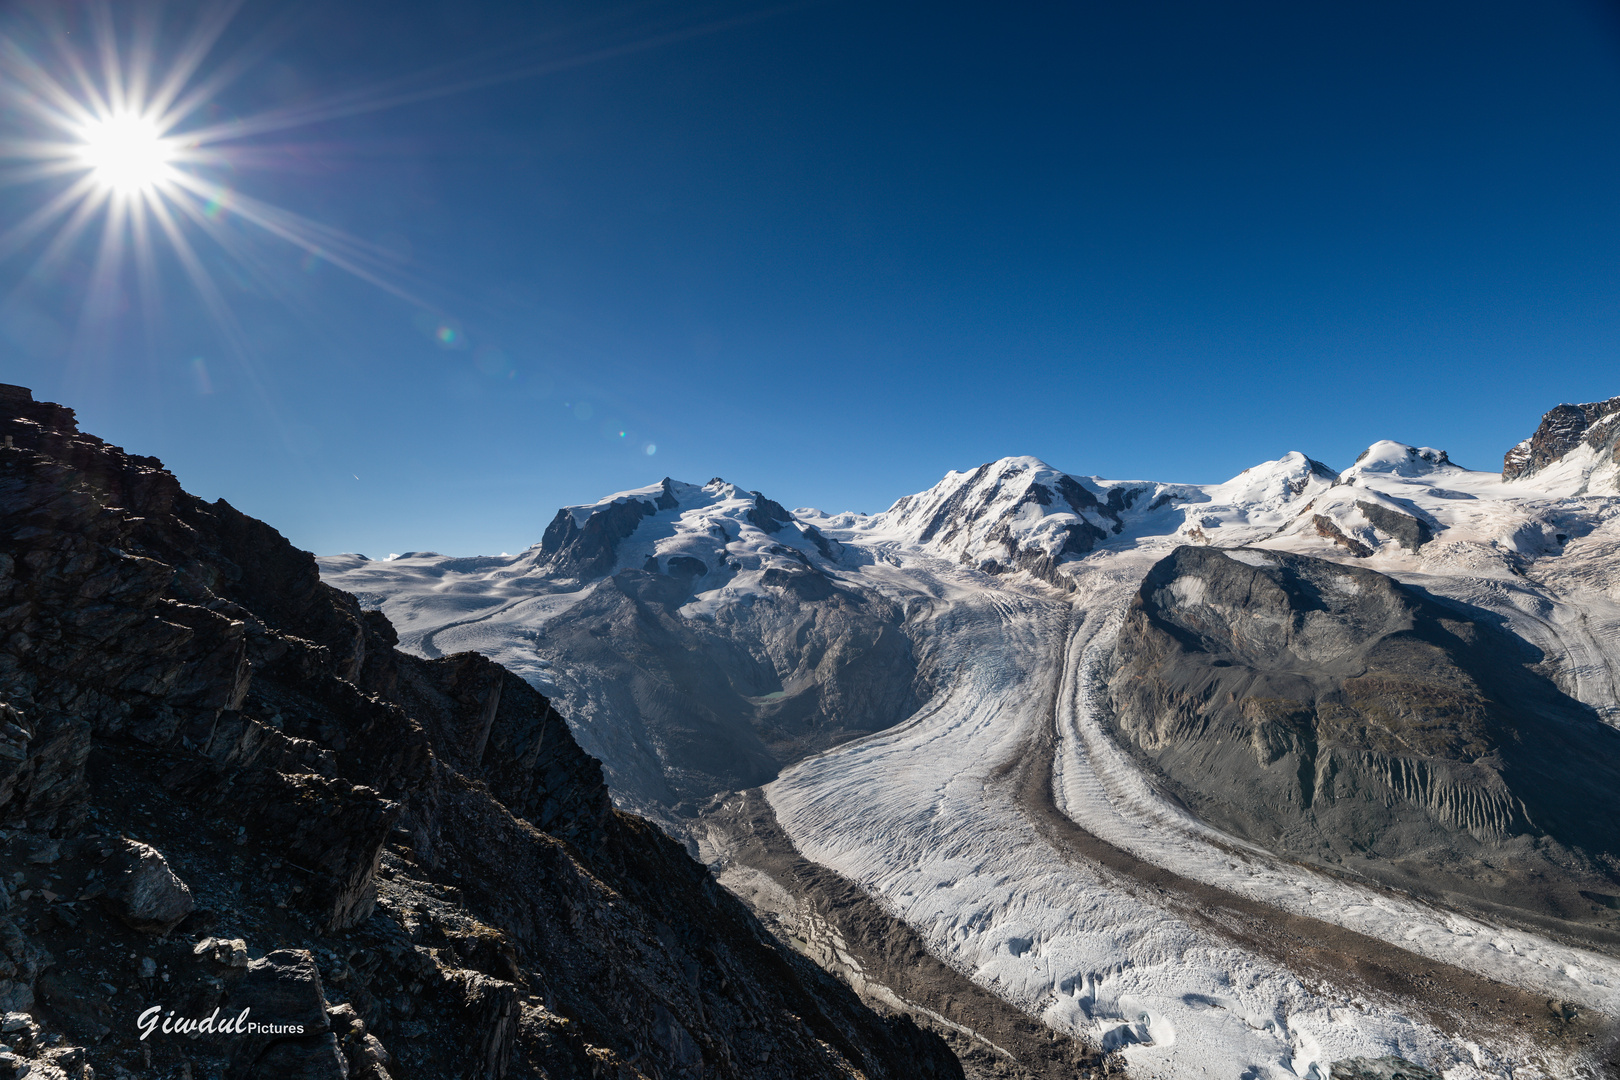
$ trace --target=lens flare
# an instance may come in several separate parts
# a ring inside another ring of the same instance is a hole
[[[241,192],[235,185],[264,156],[252,143],[256,135],[297,126],[297,117],[274,113],[220,120],[219,95],[251,64],[252,50],[218,60],[212,55],[240,3],[219,3],[192,20],[171,17],[158,0],[87,0],[76,5],[37,5],[34,15],[0,19],[0,188],[31,187],[7,202],[8,219],[0,223],[0,264],[31,250],[36,261],[16,279],[29,287],[78,279],[82,308],[77,345],[87,349],[98,342],[109,356],[124,344],[118,314],[127,308],[131,273],[150,326],[161,322],[160,248],[173,256],[161,265],[179,269],[224,337],[228,355],[246,371],[256,350],[231,309],[225,284],[301,302],[282,271],[301,262],[306,273],[326,262],[421,307],[426,306],[404,287],[400,259],[385,249]],[[437,336],[446,348],[464,348],[460,328],[446,323]],[[90,272],[79,272],[87,254]]]

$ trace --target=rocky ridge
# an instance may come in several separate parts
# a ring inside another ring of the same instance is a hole
[[[312,557],[222,501],[208,504],[185,493],[162,465],[78,432],[71,411],[0,386],[0,845],[0,951],[8,1051],[39,1075],[341,1077],[960,1077],[960,1067],[939,1039],[862,1006],[847,988],[780,945],[657,828],[611,808],[598,763],[583,753],[550,703],[523,680],[471,652],[426,659],[399,652],[389,620],[321,582]],[[297,1033],[244,1038],[137,1031],[137,1017],[153,1004],[164,1021],[250,1012],[261,1022],[302,1025]]]
[[[1490,614],[1455,603],[1442,604],[1375,571],[1282,552],[1181,547],[1149,571],[1117,637],[1107,676],[1112,721],[1121,738],[1205,821],[1295,857],[1430,894],[1571,921],[1564,930],[1620,944],[1605,909],[1592,915],[1592,901],[1620,907],[1620,733],[1546,679],[1536,650],[1496,628]]]
[[[1580,469],[1583,490],[1591,482],[1594,473],[1603,474],[1612,482],[1615,468],[1620,464],[1620,396],[1600,402],[1577,404],[1561,404],[1548,411],[1532,436],[1516,445],[1504,455],[1502,478],[1509,481],[1529,479],[1550,472],[1554,466],[1567,461],[1585,467]],[[1569,460],[1577,456],[1587,459],[1581,462]]]

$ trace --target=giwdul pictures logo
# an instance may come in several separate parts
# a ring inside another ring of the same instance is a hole
[[[250,1020],[251,1008],[244,1008],[238,1015],[221,1017],[221,1008],[216,1007],[211,1015],[204,1017],[177,1017],[174,1009],[166,1009],[160,1005],[153,1005],[142,1011],[136,1021],[142,1042],[155,1033],[186,1036],[216,1035],[229,1036],[260,1035],[302,1035],[306,1027],[302,1024],[280,1024]]]

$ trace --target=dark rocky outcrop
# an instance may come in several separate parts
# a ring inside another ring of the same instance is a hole
[[[1374,502],[1359,500],[1354,504],[1374,527],[1394,538],[1403,548],[1414,552],[1434,538],[1430,526],[1417,517]]]
[[[521,680],[475,653],[426,660],[399,653],[388,621],[320,582],[313,558],[235,508],[190,497],[160,464],[77,432],[71,411],[3,386],[0,393],[0,575],[0,911],[0,1003],[67,1038],[30,1059],[69,1074],[318,1077],[849,1077],[961,1077],[960,1067],[939,1039],[865,1009],[842,984],[780,946],[661,831],[611,808],[598,763],[583,753],[547,700]],[[172,1020],[239,1014],[304,1029],[259,1040],[155,1032],[141,1040],[136,1017],[150,1003]]]
[[[633,533],[644,518],[657,512],[657,505],[651,500],[626,499],[597,510],[588,516],[583,526],[579,525],[571,508],[561,509],[543,533],[540,548],[541,555],[547,562],[548,568],[561,575],[587,578],[612,572],[620,542]]]
[[[1313,528],[1318,535],[1330,540],[1356,557],[1365,558],[1373,555],[1373,550],[1363,542],[1348,535],[1330,518],[1321,514],[1314,514],[1312,518]]]
[[[1442,1080],[1438,1073],[1396,1056],[1385,1056],[1378,1058],[1355,1057],[1333,1062],[1330,1067],[1329,1080]]]
[[[1514,480],[1534,475],[1559,460],[1584,442],[1600,453],[1607,453],[1620,463],[1620,422],[1610,419],[1620,412],[1620,396],[1600,402],[1577,404],[1561,404],[1548,411],[1534,434],[1504,454],[1503,480]]]
[[[753,505],[745,514],[746,519],[767,534],[775,534],[785,526],[794,522],[794,517],[783,506],[753,490]]]
[[[1174,793],[1208,821],[1301,858],[1405,887],[1560,920],[1602,922],[1580,890],[1613,892],[1620,873],[1620,734],[1561,691],[1538,669],[1539,654],[1479,611],[1437,601],[1370,570],[1294,555],[1182,547],[1153,567],[1119,634],[1107,679],[1112,718],[1124,743],[1168,780]]]

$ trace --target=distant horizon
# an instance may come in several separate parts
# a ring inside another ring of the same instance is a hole
[[[373,545],[376,550],[400,549],[391,553],[427,552],[466,557],[516,553],[535,546],[548,521],[561,509],[589,505],[619,495],[656,486],[666,479],[702,487],[715,478],[749,491],[757,491],[793,510],[812,509],[831,515],[848,512],[869,516],[888,510],[898,499],[930,489],[951,473],[967,473],[985,464],[1016,457],[1032,457],[1071,475],[1110,481],[1141,481],[1209,487],[1230,481],[1249,469],[1297,452],[1340,473],[1353,466],[1356,456],[1381,440],[1442,451],[1453,465],[1468,471],[1501,474],[1501,459],[1510,449],[1532,436],[1547,412],[1563,404],[1578,405],[1607,401],[1620,395],[1601,397],[1553,402],[1539,412],[1519,437],[1513,439],[1496,455],[1491,467],[1479,468],[1445,446],[1423,441],[1375,438],[1348,452],[1349,460],[1343,465],[1299,447],[1291,447],[1272,456],[1261,458],[1216,479],[1199,479],[1141,474],[1113,475],[1071,468],[1037,454],[1009,453],[960,466],[946,465],[932,480],[917,487],[900,491],[875,509],[845,505],[805,502],[780,497],[780,492],[720,474],[711,474],[709,479],[697,480],[662,471],[650,480],[558,502],[547,510],[536,509],[539,520],[533,539],[474,549],[421,545]],[[69,401],[59,401],[31,387],[26,387],[38,401],[54,401],[75,411],[81,431],[122,447],[129,453],[158,457],[188,491],[211,501],[221,497],[238,509],[266,521],[300,547],[318,556],[366,554],[366,548],[322,549],[304,544],[274,519],[256,512],[226,491],[204,495],[187,484],[183,469],[177,469],[168,459],[125,444],[88,424],[83,413]],[[647,466],[654,472],[659,468],[649,460]]]
[[[225,498],[312,551],[516,551],[534,542],[555,510],[664,477],[731,477],[786,504],[874,513],[964,467],[1026,453],[1073,474],[1211,484],[1295,449],[1340,470],[1377,439],[1436,447],[1467,468],[1491,472],[1556,403],[1606,400],[1620,383],[1620,16],[1600,0],[1312,6],[1273,0],[1149,5],[933,3],[775,5],[762,0],[441,4],[431,0],[315,5],[246,0],[226,23],[216,0],[170,0],[158,28],[149,88],[177,64],[195,27],[221,30],[190,79],[189,113],[155,120],[145,154],[111,169],[89,126],[62,125],[13,71],[1,73],[0,378],[76,409],[87,431],[165,462],[201,498]],[[97,79],[95,0],[29,1],[0,9],[0,37],[63,86],[78,86],[62,54],[80,51]],[[156,4],[133,0],[110,8],[117,48],[133,56],[134,12]],[[136,230],[107,206],[145,215],[137,189],[167,200],[173,232],[154,216]],[[81,179],[97,194],[81,222],[63,209]],[[51,162],[15,160],[54,138]]]

